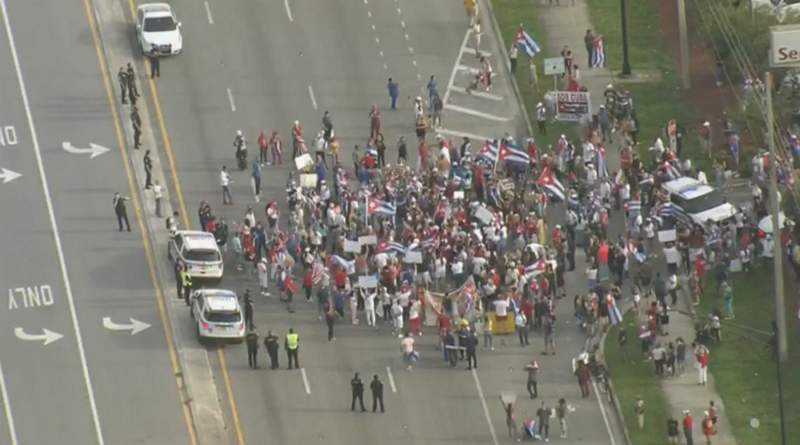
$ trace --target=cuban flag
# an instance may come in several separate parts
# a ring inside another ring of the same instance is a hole
[[[516,144],[510,143],[505,143],[501,145],[499,153],[499,159],[508,162],[518,164],[526,168],[530,163],[530,156]]]
[[[661,204],[654,209],[658,217],[663,218],[671,216],[675,213],[671,202],[667,202]]]
[[[593,41],[593,48],[591,62],[591,68],[601,68],[606,66],[605,54],[604,47],[604,40],[602,36],[596,36]]]
[[[625,203],[625,209],[629,214],[630,216],[634,216],[639,214],[641,211],[641,200],[629,200],[629,201]]]
[[[391,203],[373,198],[369,198],[367,210],[369,215],[377,213],[392,216],[396,216],[396,207]]]
[[[547,263],[545,259],[541,259],[529,265],[524,268],[524,275],[527,276],[535,277],[545,272],[546,270]]]
[[[564,201],[565,197],[565,188],[554,176],[551,171],[549,166],[542,168],[542,172],[537,182],[552,199]]]
[[[479,158],[488,161],[492,166],[497,162],[499,154],[499,149],[496,143],[487,140],[478,155]]]
[[[616,304],[615,300],[611,294],[606,294],[606,302],[608,310],[610,324],[614,325],[618,324],[622,322],[623,317],[622,313]]]
[[[314,285],[318,285],[322,280],[325,273],[325,268],[321,261],[314,261],[312,268],[312,281]]]
[[[597,151],[596,156],[596,165],[598,176],[598,178],[604,178],[609,176],[607,162],[606,154],[606,150],[604,146],[600,145]]]
[[[355,273],[355,260],[349,261],[342,257],[334,254],[331,258],[332,262],[335,263],[344,269],[349,276]]]
[[[523,51],[528,57],[532,57],[541,52],[541,48],[539,46],[529,34],[520,26],[517,32],[516,37],[516,43],[519,49]]]
[[[402,244],[395,242],[380,241],[376,247],[377,253],[382,253],[404,255],[407,249]]]
[[[680,172],[669,162],[664,162],[661,168],[662,172],[667,175],[670,179],[676,179],[681,176]]]

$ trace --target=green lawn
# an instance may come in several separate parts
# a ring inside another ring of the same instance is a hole
[[[664,445],[666,436],[666,419],[669,411],[667,402],[655,376],[653,362],[644,360],[640,352],[636,324],[633,312],[629,312],[624,319],[624,323],[611,328],[606,338],[605,347],[605,359],[622,409],[626,424],[631,436],[632,443],[636,445]],[[634,411],[635,402],[641,397],[644,401],[646,413],[644,429],[639,430],[637,421]],[[618,331],[622,326],[627,330],[628,342],[624,356],[617,345]]]
[[[723,321],[722,344],[711,347],[711,359],[710,370],[716,380],[716,384],[727,410],[737,441],[741,444],[780,444],[776,368],[770,350],[765,346],[770,337],[748,331],[742,327],[748,327],[767,332],[771,331],[770,325],[774,317],[774,306],[772,278],[772,268],[762,265],[748,273],[734,274],[732,278],[734,297],[735,324]],[[787,301],[789,342],[789,362],[782,367],[788,443],[795,443],[800,435],[800,382],[797,371],[800,366],[800,352],[797,319],[792,316],[796,296],[786,295]],[[715,280],[711,279],[706,288],[705,297],[698,308],[698,313],[707,314],[715,307],[723,308],[722,299],[717,296]],[[760,428],[756,431],[749,426],[749,420],[755,416],[760,422]]]
[[[541,29],[536,9],[532,0],[492,0],[493,9],[503,37],[503,43],[507,50],[514,40],[520,24],[529,32],[542,49],[544,54],[547,54],[547,35],[536,30]],[[541,136],[536,128],[535,117],[535,110],[537,102],[541,101],[543,94],[552,88],[551,79],[544,75],[542,65],[544,56],[538,55],[536,59],[539,84],[538,88],[529,86],[528,75],[528,60],[524,53],[519,53],[519,60],[515,76],[524,104],[534,129],[537,142]],[[554,135],[563,134],[571,135],[573,139],[578,137],[576,125],[562,122],[547,123],[550,135],[548,140],[555,141]]]

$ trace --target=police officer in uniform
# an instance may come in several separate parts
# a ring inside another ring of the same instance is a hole
[[[179,260],[175,262],[174,269],[174,273],[176,284],[176,296],[179,300],[181,298],[183,291],[183,283],[182,276],[183,266],[182,261]]]
[[[384,413],[383,392],[383,384],[380,380],[378,375],[375,374],[372,381],[370,385],[372,396],[372,411],[376,412],[377,405],[380,404],[381,413]]]
[[[151,69],[151,78],[160,77],[160,62],[157,49],[155,45],[152,45],[151,50],[148,54],[148,58],[150,63]]]
[[[134,102],[134,98],[140,97],[136,83],[135,71],[130,62],[127,63],[127,68],[126,72],[128,77],[128,85],[129,95],[132,99],[132,102]]]
[[[150,189],[152,186],[152,171],[153,165],[152,158],[150,154],[150,150],[146,150],[143,160],[144,169],[146,174],[145,183],[145,189]]]
[[[279,348],[278,337],[273,334],[271,330],[270,330],[264,340],[264,345],[269,355],[270,359],[270,364],[271,369],[279,369],[278,352]]]
[[[187,306],[191,306],[190,300],[192,289],[192,278],[188,272],[185,267],[180,271],[181,277],[181,281],[183,292],[185,302]]]
[[[352,397],[351,406],[351,411],[354,411],[356,402],[358,399],[361,409],[362,413],[366,411],[363,403],[363,398],[364,386],[362,381],[359,376],[359,372],[356,372],[351,382]]]
[[[130,225],[127,214],[125,203],[129,198],[121,196],[117,191],[113,198],[113,205],[117,219],[118,223],[119,231],[123,231],[123,221],[127,227],[127,231],[130,232],[131,230]]]
[[[248,354],[248,363],[250,368],[254,369],[258,368],[257,360],[258,340],[258,334],[253,330],[251,328],[246,337],[247,348]]]
[[[288,369],[293,369],[292,365],[294,361],[294,367],[299,368],[298,351],[299,353],[299,335],[291,328],[290,328],[285,340],[285,346],[287,353]]]
[[[246,289],[244,296],[244,308],[245,322],[247,329],[254,330],[256,326],[253,323],[253,303],[251,294],[250,289]]]
[[[123,67],[120,67],[118,74],[118,79],[120,88],[122,104],[127,104],[126,93],[129,89],[129,80],[127,72],[125,71]]]
[[[134,133],[134,148],[137,149],[139,148],[141,144],[140,140],[141,134],[142,122],[137,107],[133,105],[132,110],[130,117]]]

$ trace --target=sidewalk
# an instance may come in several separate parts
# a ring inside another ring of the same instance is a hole
[[[586,0],[576,0],[573,7],[570,0],[562,0],[560,6],[550,6],[548,0],[536,0],[535,4],[539,18],[539,26],[533,31],[547,36],[547,46],[540,56],[539,65],[544,57],[558,57],[565,44],[572,50],[574,63],[580,67],[581,75],[581,84],[591,93],[592,109],[595,113],[603,101],[603,93],[607,85],[618,83],[610,68],[589,69],[583,38],[587,29],[591,29],[593,34],[602,34],[602,30],[597,30],[593,27]],[[697,384],[697,372],[694,367],[695,362],[690,346],[687,353],[687,369],[684,375],[673,378],[663,379],[660,383],[672,414],[676,419],[682,419],[683,410],[690,410],[695,422],[694,437],[698,443],[703,440],[700,428],[703,412],[713,399],[719,413],[718,433],[714,438],[714,444],[735,444],[730,428],[725,409],[715,388],[713,376],[709,375],[709,383],[704,386]],[[688,315],[691,309],[684,302],[679,311],[671,311],[670,336],[661,339],[662,343],[672,341],[679,336],[686,340],[688,347],[694,338],[694,327],[692,318]],[[625,224],[619,211],[612,215],[609,225],[611,229],[610,236],[616,238]],[[609,149],[607,155],[609,170],[619,169],[619,150]],[[654,434],[666,435],[666,419],[659,419]],[[543,84],[552,86],[552,79],[540,79]],[[660,270],[666,274],[665,264],[660,260]],[[618,61],[608,61],[610,65],[615,67],[619,65]],[[621,409],[626,410],[630,407],[623,402]]]

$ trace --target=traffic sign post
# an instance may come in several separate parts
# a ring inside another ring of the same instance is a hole
[[[566,68],[564,58],[560,57],[555,57],[553,58],[546,58],[544,61],[544,74],[553,76],[554,87],[553,90],[558,92],[557,81],[557,76],[562,75],[566,72]]]

